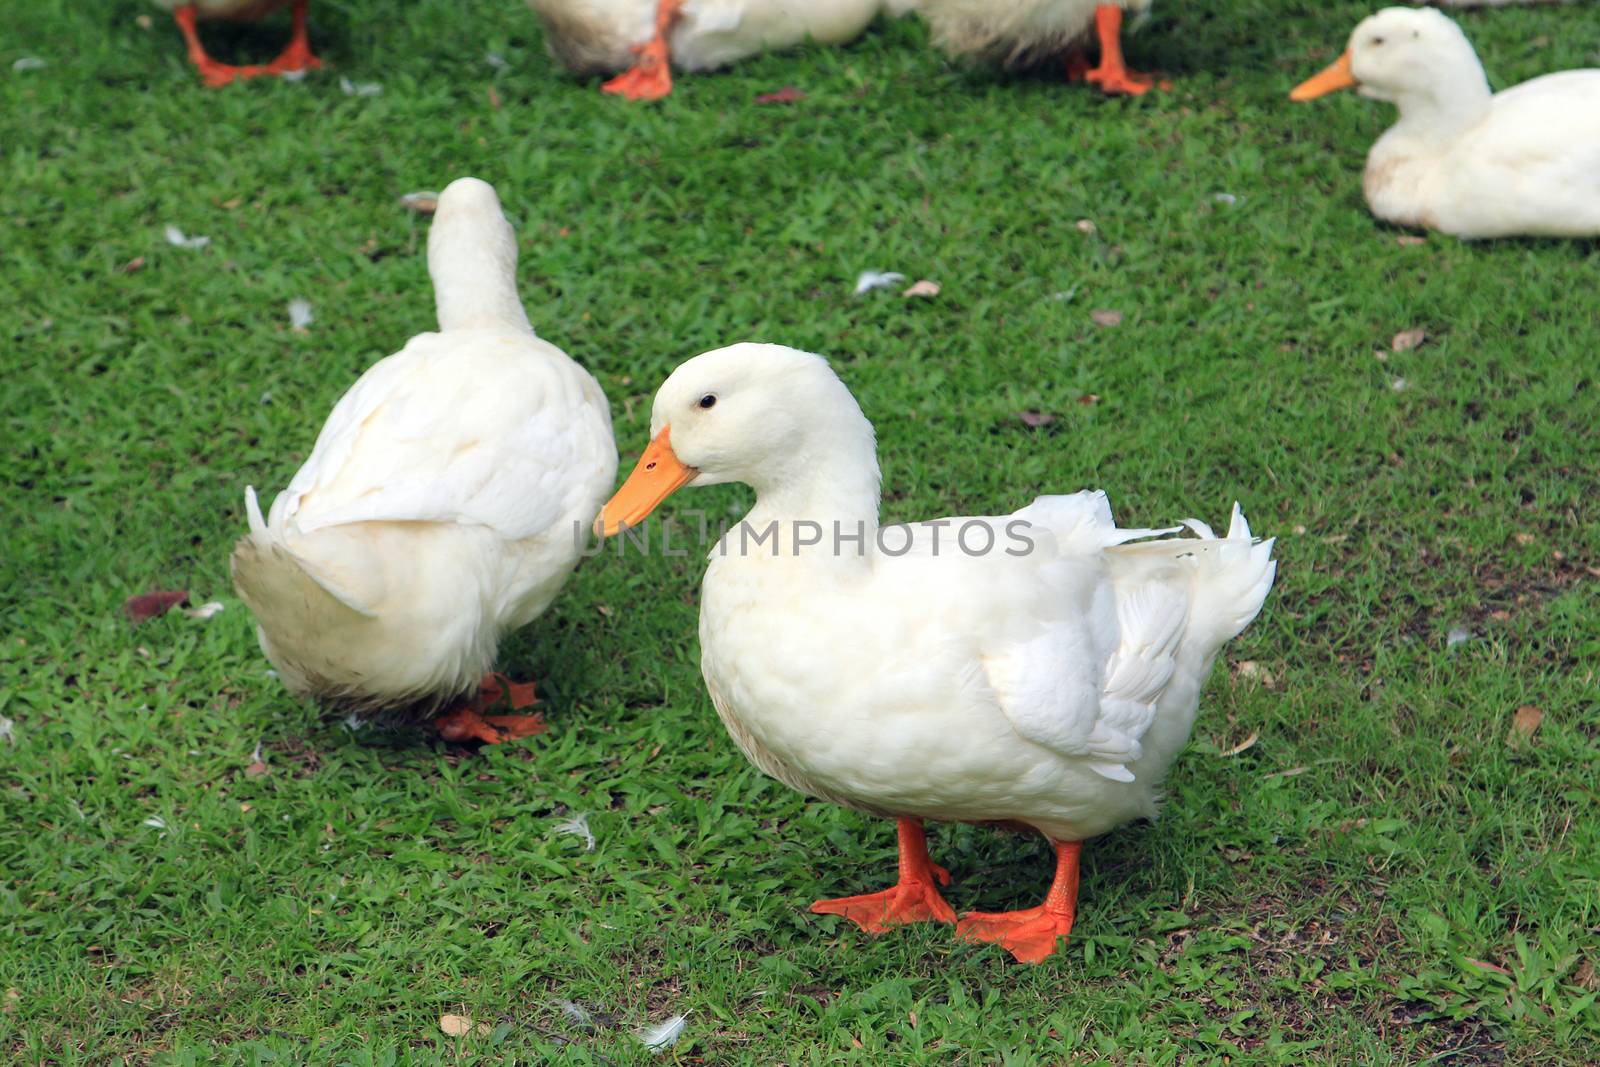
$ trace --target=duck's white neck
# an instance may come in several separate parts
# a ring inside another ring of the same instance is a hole
[[[767,558],[800,559],[816,565],[850,570],[864,565],[871,553],[878,527],[880,476],[870,424],[857,414],[861,425],[804,446],[763,474],[747,477],[758,496],[738,533],[740,539],[727,546],[737,554]],[[775,530],[778,550],[774,554],[765,539],[752,549],[752,538],[766,538]]]
[[[517,247],[514,232],[499,211],[462,210],[447,217],[438,217],[429,233],[428,264],[435,291],[438,320],[442,331],[498,327],[533,331],[516,290]]]
[[[1492,95],[1482,66],[1470,51],[1460,57],[1425,90],[1411,90],[1377,95],[1394,103],[1399,112],[1399,119],[1393,129],[1402,136],[1423,141],[1448,141],[1480,120],[1489,110]]]

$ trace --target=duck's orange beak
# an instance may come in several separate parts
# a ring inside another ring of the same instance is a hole
[[[1358,83],[1351,72],[1351,54],[1347,51],[1322,71],[1298,85],[1290,92],[1290,100],[1297,102],[1308,101],[1328,94],[1338,90],[1354,86]]]
[[[653,439],[624,483],[604,506],[594,525],[595,532],[604,538],[616,535],[622,527],[636,528],[666,498],[698,475],[699,471],[683,464],[674,453],[669,440],[670,427],[666,427]]]

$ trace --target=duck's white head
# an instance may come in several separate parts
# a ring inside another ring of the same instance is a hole
[[[1395,103],[1403,109],[1409,104],[1443,106],[1472,101],[1488,94],[1487,82],[1474,50],[1459,25],[1435,9],[1393,7],[1378,12],[1358,24],[1343,55],[1323,71],[1296,87],[1289,96],[1296,101],[1310,100],[1354,85],[1363,96]]]
[[[635,527],[677,488],[734,481],[749,484],[761,495],[817,480],[847,480],[855,491],[867,485],[875,508],[878,477],[872,428],[851,394],[822,357],[780,345],[741,343],[695,356],[677,367],[656,393],[652,412],[651,442],[632,473],[604,509],[595,527],[611,537],[623,526]]]

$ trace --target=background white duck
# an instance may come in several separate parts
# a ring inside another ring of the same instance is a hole
[[[231,560],[235,585],[257,618],[260,644],[289,690],[329,707],[413,722],[469,698],[492,665],[500,638],[543,612],[579,560],[583,534],[614,481],[617,459],[606,398],[594,378],[559,349],[534,335],[516,292],[517,243],[491,185],[463,177],[442,192],[427,244],[440,330],[415,336],[401,351],[374,364],[336,404],[309,457],[263,519],[252,487],[246,491],[250,533],[239,541]],[[470,703],[434,723],[452,741],[473,737],[491,743],[541,729],[537,716],[482,717]]]
[[[822,44],[840,44],[859,35],[883,9],[899,15],[916,0],[527,0],[544,25],[547,45],[552,55],[576,74],[624,73],[604,84],[603,89],[633,99],[656,99],[670,94],[672,66],[691,72],[718,68],[764,51],[793,46],[810,39]]]
[[[1354,85],[1362,95],[1394,103],[1400,119],[1371,147],[1362,186],[1372,213],[1385,221],[1437,230],[1463,238],[1600,235],[1600,69],[1567,71],[1539,77],[1492,95],[1482,66],[1464,32],[1443,13],[1429,9],[1387,8],[1359,23],[1346,50],[1331,66],[1292,90],[1291,99],[1302,102]]]
[[[1126,69],[1120,42],[1124,11],[1142,14],[1149,9],[1151,0],[916,0],[917,8],[930,25],[936,45],[952,55],[975,57],[1009,66],[1032,65],[1064,56],[1068,80],[1085,80],[1109,94],[1141,95],[1152,87],[1155,79]],[[1100,65],[1090,68],[1084,54],[1084,44],[1092,29],[1101,49]]]
[[[675,369],[654,398],[651,445],[598,520],[607,535],[637,524],[676,487],[740,480],[757,490],[753,509],[711,554],[701,595],[702,670],[715,707],[736,743],[761,770],[807,794],[899,820],[899,883],[885,892],[816,902],[813,911],[844,915],[871,933],[898,922],[956,919],[935,885],[949,876],[927,856],[923,818],[1030,825],[1054,842],[1059,857],[1055,881],[1043,906],[1013,913],[966,915],[957,931],[969,939],[998,942],[1024,961],[1043,960],[1071,928],[1076,905],[1078,856],[1083,840],[1156,810],[1158,787],[1188,735],[1216,651],[1254,619],[1274,579],[1270,541],[1256,544],[1238,508],[1224,539],[1191,520],[1198,537],[1123,543],[1169,531],[1117,529],[1101,492],[1040,498],[1014,515],[878,530],[879,478],[873,430],[849,392],[820,357],[775,345],[741,344],[697,356]]]
[[[302,72],[321,67],[321,61],[311,52],[307,30],[308,0],[153,0],[157,5],[172,12],[186,41],[189,56],[208,86],[219,87],[235,80],[263,75],[277,75]],[[289,43],[276,59],[263,66],[235,66],[218,62],[209,56],[200,40],[196,23],[200,19],[254,20],[265,16],[292,3],[293,34]]]

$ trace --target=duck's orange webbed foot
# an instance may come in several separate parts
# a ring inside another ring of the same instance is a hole
[[[969,941],[997,943],[1021,962],[1038,963],[1055,953],[1059,939],[1069,936],[1074,922],[1079,880],[1078,863],[1082,842],[1055,842],[1058,863],[1055,878],[1044,903],[1037,907],[1010,912],[996,913],[967,912],[957,925],[957,936]]]
[[[264,68],[265,72],[278,75],[303,72],[320,68],[323,62],[311,52],[307,27],[307,16],[308,0],[296,0],[293,10],[293,36],[281,54]]]
[[[931,861],[927,853],[924,833],[920,819],[900,818],[898,822],[899,852],[899,881],[895,886],[880,892],[814,902],[810,909],[813,913],[840,915],[855,923],[868,934],[883,933],[893,926],[926,921],[953,923],[957,920],[954,911],[939,893],[935,884],[949,885],[949,872]]]
[[[483,715],[484,711],[505,700],[513,712],[531,706],[537,702],[533,683],[513,683],[502,675],[491,673],[481,679],[479,696],[466,706],[432,720],[431,724],[444,740],[459,743],[475,740],[488,744],[496,744],[544,732],[549,729],[540,714]]]
[[[196,25],[197,19],[197,7],[192,3],[174,9],[173,16],[186,42],[188,57],[202,77],[205,85],[214,88],[222,87],[237,79],[249,78],[264,73],[266,68],[258,66],[235,66],[219,62],[211,58],[200,41]]]
[[[655,36],[648,42],[633,49],[636,56],[635,64],[626,71],[601,85],[604,92],[621,95],[630,100],[655,100],[669,95],[672,89],[668,36],[681,7],[681,0],[658,0]]]
[[[1154,77],[1126,69],[1122,51],[1120,36],[1123,17],[1122,9],[1114,4],[1101,4],[1095,10],[1095,26],[1101,49],[1101,60],[1099,66],[1085,72],[1084,80],[1099,87],[1106,94],[1142,95],[1156,85]],[[1170,83],[1164,81],[1159,84],[1162,89],[1171,89]]]

